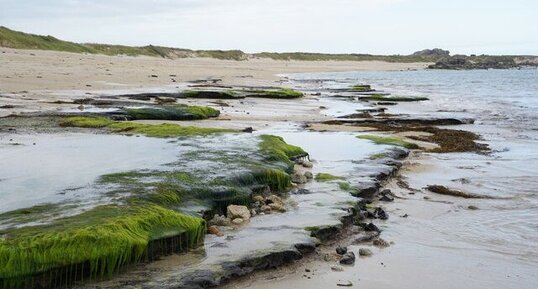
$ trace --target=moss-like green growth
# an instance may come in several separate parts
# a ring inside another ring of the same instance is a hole
[[[373,94],[368,96],[362,97],[361,96],[360,99],[367,100],[382,101],[395,102],[408,102],[421,101],[430,100],[426,97],[416,96],[389,96],[381,94]]]
[[[376,153],[378,154],[373,154],[369,156],[369,159],[374,160],[378,159],[382,159],[386,157],[386,154],[384,153]]]
[[[107,118],[101,117],[66,117],[60,125],[68,127],[99,128],[106,128],[115,133],[134,134],[140,134],[152,137],[158,137],[162,138],[186,136],[201,135],[206,135],[215,133],[236,132],[238,131],[227,129],[207,128],[203,128],[191,126],[182,126],[174,124],[147,124],[128,122],[113,121]]]
[[[57,220],[53,224],[40,226],[18,228],[1,232],[0,247],[0,277],[6,287],[17,288],[16,284],[22,284],[32,275],[46,272],[53,269],[60,269],[71,268],[70,272],[75,274],[80,268],[74,270],[73,266],[83,266],[87,264],[91,276],[98,277],[109,276],[125,265],[148,257],[148,245],[150,241],[173,236],[184,236],[187,246],[192,248],[202,242],[205,230],[205,223],[202,219],[185,215],[163,207],[142,203],[137,205],[127,206],[111,205],[98,207],[78,215]]]
[[[235,91],[231,90],[186,90],[182,92],[180,96],[184,98],[198,98],[219,99],[233,99],[244,98],[240,94]]]
[[[346,182],[338,182],[339,188],[344,191],[350,191],[352,188],[350,183]]]
[[[273,98],[280,99],[289,99],[300,98],[304,96],[305,95],[301,92],[293,89],[287,88],[280,88],[282,89],[268,90],[248,90],[248,97]]]
[[[396,137],[388,137],[373,135],[360,135],[356,138],[370,140],[376,143],[376,144],[387,145],[391,145],[404,147],[410,149],[418,149],[419,147],[417,144],[405,141],[400,138]]]
[[[135,108],[130,108],[125,110],[130,119],[135,120],[200,120],[219,116],[220,111],[210,107],[198,106],[192,106],[174,105],[172,106],[155,107]]]
[[[319,182],[324,182],[336,180],[342,180],[346,178],[339,176],[337,176],[327,173],[319,173],[315,176],[315,180]]]
[[[267,169],[265,170],[260,170],[250,173],[241,175],[233,179],[232,182],[233,184],[241,186],[250,185],[267,185],[274,191],[283,191],[291,185],[291,177],[286,173],[280,170],[276,169]]]
[[[358,85],[353,85],[351,88],[352,91],[357,92],[368,92],[372,91],[371,86],[369,85],[360,84]]]
[[[287,173],[292,173],[294,164],[293,161],[298,158],[305,157],[308,155],[303,149],[297,146],[287,144],[281,137],[270,135],[262,135],[261,138],[262,140],[259,146],[262,152],[266,155],[268,160],[273,161],[279,161],[284,163],[287,167]]]

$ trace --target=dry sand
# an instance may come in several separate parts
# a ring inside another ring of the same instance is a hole
[[[136,57],[122,56],[111,56],[35,50],[20,50],[0,48],[0,93],[4,94],[13,93],[24,95],[36,95],[44,91],[73,90],[89,91],[164,86],[194,80],[212,78],[221,78],[225,84],[246,85],[264,85],[273,84],[281,78],[276,75],[281,74],[308,72],[323,72],[373,70],[396,70],[419,69],[426,67],[429,63],[392,63],[377,61],[354,62],[350,61],[276,61],[269,59],[255,59],[244,61],[221,60],[205,58],[189,58],[172,60],[163,58],[140,56]]]

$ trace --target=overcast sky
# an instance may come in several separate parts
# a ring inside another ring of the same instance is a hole
[[[301,0],[87,0],[0,0],[0,25],[27,32],[50,35],[70,41],[134,45],[145,45],[149,44],[196,49],[240,49],[247,52],[274,51],[298,51],[344,53],[408,54],[421,49],[438,47],[448,49],[453,53],[522,54],[538,54],[538,0]]]

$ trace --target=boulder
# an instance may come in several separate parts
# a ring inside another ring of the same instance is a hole
[[[304,175],[308,180],[310,180],[314,178],[313,174],[310,172],[305,172]]]
[[[238,225],[243,223],[244,221],[244,219],[240,218],[234,218],[232,221],[232,223]]]
[[[302,165],[303,167],[307,168],[311,168],[313,167],[313,163],[308,161],[304,161]]]
[[[220,237],[221,236],[225,235],[221,232],[220,231],[217,226],[213,225],[211,226],[209,226],[207,231],[209,235],[210,234],[215,235]]]
[[[222,216],[217,214],[209,221],[209,225],[224,226],[229,226],[230,224],[230,220],[224,216]]]
[[[285,212],[286,210],[286,208],[280,204],[276,203],[270,203],[268,206],[270,207],[272,211]]]
[[[340,260],[340,264],[347,265],[353,265],[355,262],[355,258],[356,260],[355,254],[352,252],[348,252],[343,255],[343,256]]]
[[[252,199],[253,201],[254,202],[258,202],[263,203],[265,200],[263,196],[259,195],[255,195],[255,197],[254,195]]]
[[[244,206],[236,205],[229,205],[227,208],[227,215],[228,219],[233,220],[237,218],[240,218],[245,221],[250,219],[251,215],[249,210],[248,207]]]
[[[308,181],[306,177],[303,174],[295,173],[293,174],[292,175],[292,182],[298,184],[304,184]]]
[[[339,246],[336,249],[336,253],[340,255],[345,255],[343,254],[347,253],[347,249],[348,251],[347,247]]]
[[[266,204],[276,203],[277,204],[284,206],[284,202],[279,196],[275,195],[271,195],[266,198]]]

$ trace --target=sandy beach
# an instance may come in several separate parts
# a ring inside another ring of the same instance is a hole
[[[497,220],[505,216],[494,212],[497,206],[514,206],[509,190],[501,190],[502,198],[483,201],[434,194],[423,188],[434,183],[495,196],[494,181],[511,171],[496,163],[480,135],[496,136],[498,128],[476,125],[466,119],[475,115],[484,118],[478,105],[454,106],[464,102],[453,95],[448,100],[436,94],[438,88],[419,91],[431,98],[416,98],[423,78],[434,84],[438,74],[423,69],[428,63],[274,61],[266,59],[235,61],[202,58],[168,59],[145,57],[111,56],[30,50],[0,49],[0,113],[2,157],[5,164],[0,181],[10,186],[6,192],[13,210],[48,202],[69,205],[72,200],[86,200],[90,207],[116,200],[102,197],[104,188],[92,184],[111,174],[142,173],[140,179],[155,178],[145,172],[160,169],[172,159],[177,169],[225,178],[228,172],[241,172],[245,156],[256,168],[266,166],[256,143],[267,134],[275,135],[308,151],[308,160],[293,160],[291,175],[300,177],[282,192],[281,208],[270,213],[254,211],[250,220],[240,224],[219,225],[219,234],[207,234],[199,247],[179,254],[173,251],[150,262],[136,264],[112,278],[77,284],[78,288],[198,288],[221,285],[225,288],[330,288],[335,287],[408,288],[451,288],[472,283],[474,288],[488,288],[495,284],[503,284],[510,288],[522,288],[535,281],[530,274],[535,257],[525,252],[534,248],[514,242],[513,247],[506,248],[508,237],[493,235],[482,241],[476,234],[484,224],[474,217]],[[143,107],[162,109],[172,104],[218,109],[219,115],[194,120],[146,119],[125,119],[127,114],[113,114]],[[238,91],[268,87],[290,87],[301,91],[301,97],[284,99],[250,96],[223,99],[176,97],[177,92],[191,89],[221,91],[229,87]],[[153,136],[130,128],[105,130],[109,122],[115,125],[156,127],[162,124],[201,128],[235,130],[229,135]],[[103,125],[70,127],[61,121],[73,116],[109,118]],[[339,245],[357,255],[356,265],[340,266],[342,256],[334,252]],[[187,202],[181,209],[194,214],[214,213],[213,208]],[[322,81],[313,76],[313,81],[291,73],[343,72]],[[364,227],[374,223],[382,234],[366,241],[356,241],[369,233]],[[379,82],[366,92],[353,91],[353,85]],[[372,217],[372,209],[380,209],[391,218]],[[142,98],[137,94],[163,92],[166,96]],[[380,201],[381,191],[391,189],[389,201]],[[453,246],[449,240],[458,233],[466,237]],[[484,269],[487,280],[476,280],[473,276],[482,273],[475,265]],[[518,165],[523,176],[532,170],[532,165]],[[497,275],[507,263],[513,266],[506,276]],[[36,184],[42,189],[36,197],[27,191]],[[0,219],[0,226],[10,227],[10,215]],[[506,236],[521,229],[520,225],[508,226]],[[359,250],[368,249],[373,256],[360,256]],[[44,224],[50,217],[54,225],[57,215],[44,215]],[[499,254],[487,251],[492,245],[497,247]],[[535,185],[530,182],[522,188],[530,191]],[[478,180],[466,180],[472,171]],[[323,180],[320,175],[327,174],[334,179]],[[132,183],[120,179],[119,186]],[[445,215],[460,219],[453,223]],[[299,244],[311,251],[301,252]],[[481,172],[491,173],[481,180]],[[503,149],[493,145],[494,153]],[[328,236],[320,234],[328,227]],[[473,229],[466,230],[467,221]]]
[[[88,91],[166,86],[197,80],[214,78],[222,80],[224,85],[272,85],[281,78],[276,75],[280,74],[318,72],[355,71],[405,70],[412,69],[422,69],[431,63],[392,63],[377,61],[277,61],[269,59],[254,59],[245,61],[222,60],[207,58],[199,58],[169,59],[140,56],[135,57],[125,56],[113,56],[59,52],[38,50],[20,50],[0,48],[0,93],[18,93],[24,95],[36,95],[44,91],[75,90]]]

